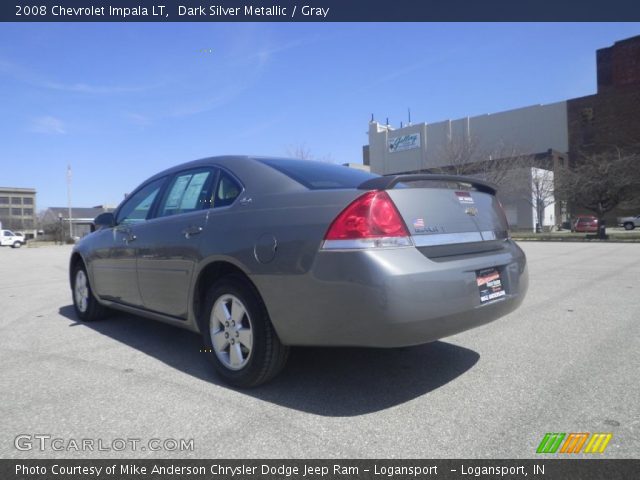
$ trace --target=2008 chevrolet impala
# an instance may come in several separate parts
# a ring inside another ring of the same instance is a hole
[[[392,347],[423,344],[494,320],[516,309],[522,301],[528,285],[525,254],[508,236],[506,219],[491,185],[473,178],[439,175],[408,175],[384,177],[336,165],[300,160],[228,156],[193,161],[162,172],[148,179],[123,201],[116,211],[96,217],[96,231],[75,245],[70,262],[70,279],[76,313],[81,320],[95,320],[111,308],[134,313],[200,332],[214,368],[227,382],[239,386],[254,386],[273,378],[284,366],[290,345]]]

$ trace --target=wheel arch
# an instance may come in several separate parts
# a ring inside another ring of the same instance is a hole
[[[199,273],[193,289],[192,298],[192,305],[195,325],[202,331],[200,323],[202,305],[204,304],[206,295],[209,287],[222,278],[229,275],[233,275],[239,277],[252,289],[258,300],[267,311],[267,307],[263,298],[254,282],[250,278],[246,271],[239,266],[227,260],[214,260],[202,268]]]
[[[73,272],[75,268],[78,263],[81,263],[85,265],[85,269],[87,268],[84,260],[80,253],[76,251],[74,251],[71,256],[69,263],[69,281],[71,286],[73,286]]]

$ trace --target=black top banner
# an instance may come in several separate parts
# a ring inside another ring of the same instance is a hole
[[[418,22],[443,21],[640,21],[640,3],[636,0],[403,0],[269,0],[264,1],[238,0],[207,0],[197,1],[187,0],[178,2],[139,0],[132,1],[112,0],[16,0],[0,2],[0,21],[7,22]]]

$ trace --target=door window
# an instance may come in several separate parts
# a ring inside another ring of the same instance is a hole
[[[204,171],[194,171],[182,173],[176,176],[168,190],[160,207],[158,216],[166,216],[189,212],[202,209],[207,205],[208,192],[210,188],[212,173],[209,169]]]
[[[148,217],[154,202],[161,188],[165,181],[165,177],[154,181],[146,185],[130,196],[119,210],[117,215],[116,224],[135,224],[145,221]]]

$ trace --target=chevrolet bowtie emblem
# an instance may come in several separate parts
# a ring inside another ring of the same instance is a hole
[[[466,215],[475,216],[478,214],[478,211],[476,207],[467,207],[465,210]]]

